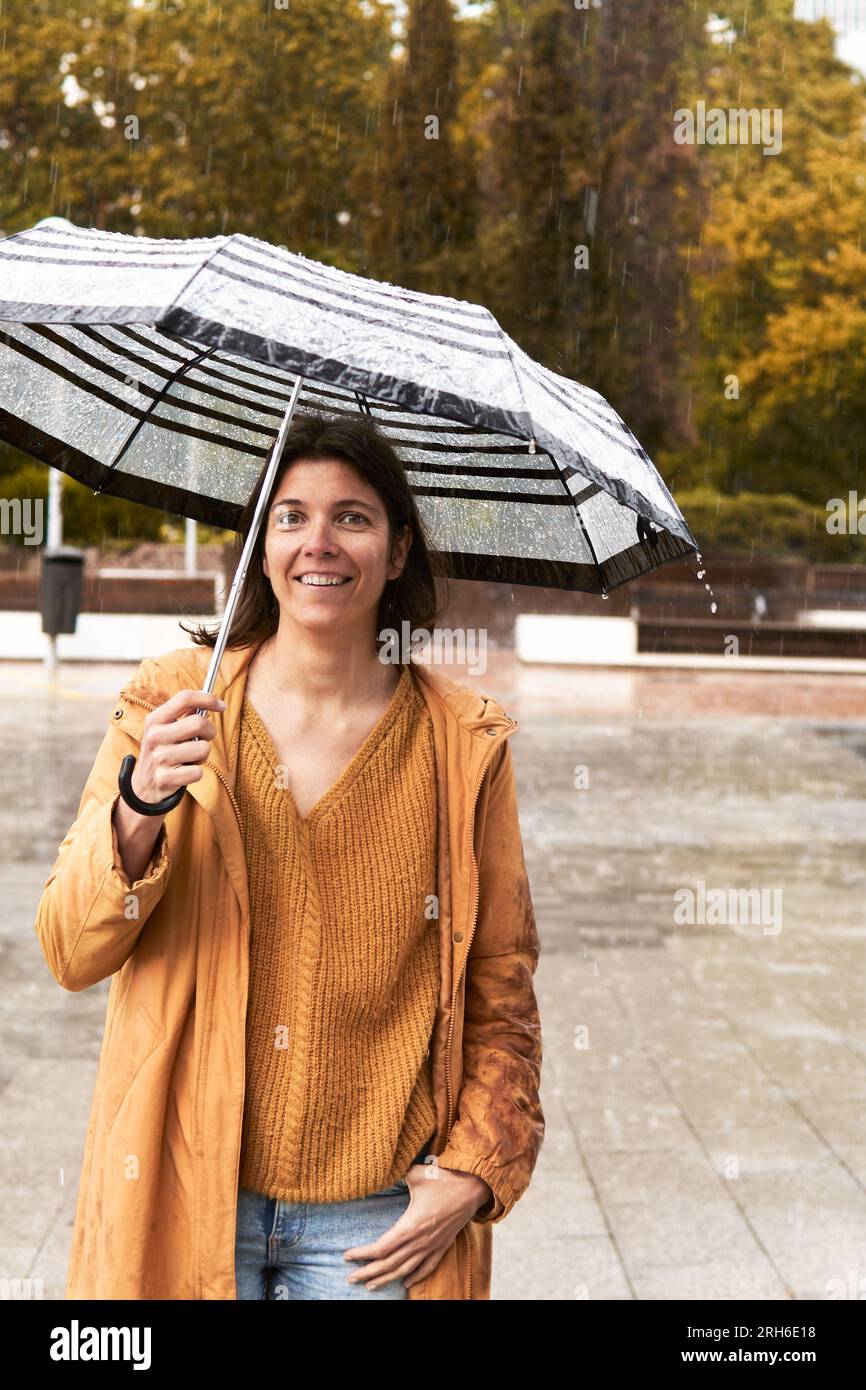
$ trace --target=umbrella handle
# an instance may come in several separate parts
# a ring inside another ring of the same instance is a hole
[[[119,788],[124,801],[139,814],[148,815],[164,815],[174,808],[182,798],[187,786],[181,786],[173,793],[159,802],[149,803],[140,799],[132,788],[132,775],[137,759],[131,754],[127,754],[122,761],[118,781]]]

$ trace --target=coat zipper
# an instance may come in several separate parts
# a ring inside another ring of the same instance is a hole
[[[476,784],[469,821],[472,827],[472,834],[470,844],[471,859],[474,869],[474,897],[469,936],[463,962],[457,980],[452,989],[452,999],[451,1018],[445,1056],[445,1074],[448,1105],[448,1114],[446,1130],[446,1145],[452,1128],[453,1101],[450,1074],[450,1060],[454,1023],[454,1005],[477,924],[478,899],[479,895],[478,868],[474,850],[474,821],[478,798],[488,764],[503,740],[518,727],[512,720],[512,728],[492,743],[483,761]],[[466,1233],[467,1259],[466,1299],[471,1300],[472,1281],[471,1242],[467,1224],[462,1230]]]

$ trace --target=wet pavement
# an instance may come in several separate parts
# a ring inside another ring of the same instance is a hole
[[[508,652],[490,651],[484,675],[443,667],[453,678],[498,698],[521,726],[512,740],[526,855],[542,946],[536,981],[544,1039],[542,1093],[548,1129],[531,1188],[494,1234],[494,1299],[800,1299],[866,1296],[866,678],[851,676],[520,667]],[[61,990],[50,974],[33,931],[35,904],[76,808],[116,694],[135,667],[82,664],[62,666],[54,687],[35,663],[0,663],[0,726],[8,791],[2,800],[2,1062],[0,1066],[0,1278],[41,1278],[45,1298],[62,1297],[76,1186],[105,1013],[108,980],[78,995]]]

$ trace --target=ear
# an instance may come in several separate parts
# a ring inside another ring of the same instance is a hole
[[[387,576],[388,580],[397,578],[403,571],[412,542],[412,527],[407,522],[402,531],[395,539],[392,547],[391,560],[389,564]]]

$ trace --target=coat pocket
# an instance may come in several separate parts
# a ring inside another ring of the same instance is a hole
[[[106,1129],[110,1132],[118,1112],[143,1065],[165,1037],[165,1029],[153,1020],[143,1003],[139,1002],[129,1022],[120,1027],[114,1025],[106,1062],[106,1076],[103,1088],[101,1110]]]

